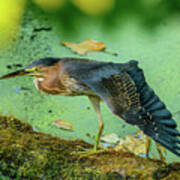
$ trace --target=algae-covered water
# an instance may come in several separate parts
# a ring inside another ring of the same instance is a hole
[[[147,81],[157,94],[164,102],[172,113],[180,129],[180,55],[179,51],[180,47],[180,19],[179,15],[175,14],[169,18],[162,18],[154,24],[142,24],[140,16],[131,14],[122,16],[116,14],[116,19],[112,16],[100,17],[88,16],[76,11],[73,8],[67,13],[64,9],[61,13],[57,12],[46,12],[34,5],[29,4],[25,11],[20,28],[20,32],[17,39],[11,47],[0,49],[0,75],[11,72],[23,67],[33,60],[45,57],[84,57],[101,61],[111,62],[126,62],[133,59],[138,60],[140,66],[144,71]],[[87,98],[88,97],[65,97],[49,95],[38,92],[34,87],[31,77],[22,77],[0,81],[0,112],[5,115],[12,115],[33,125],[34,129],[66,139],[82,139],[92,143],[94,142],[86,135],[88,133],[95,137],[98,129],[98,122],[97,117]],[[90,53],[85,56],[80,56],[60,45],[61,41],[79,42],[88,39],[92,39],[103,42],[107,45],[108,49],[119,54],[115,56],[101,52],[95,53]],[[138,128],[131,126],[114,116],[106,106],[102,103],[102,112],[105,125],[103,134],[111,133],[115,133],[120,136],[125,136],[129,134],[135,134]],[[52,125],[53,121],[58,119],[67,121],[71,123],[75,130],[72,132],[62,130]],[[170,161],[177,161],[179,158],[168,151],[167,158]],[[154,149],[151,153],[152,157],[158,157]]]

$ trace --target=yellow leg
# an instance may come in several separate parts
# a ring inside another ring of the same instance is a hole
[[[165,162],[166,164],[166,160],[162,152],[163,150],[165,153],[165,148],[158,143],[156,143],[156,147],[160,157],[161,161]]]
[[[96,151],[98,147],[100,140],[101,135],[104,127],[104,125],[100,111],[100,98],[98,97],[93,96],[89,96],[89,99],[93,106],[95,111],[96,111],[97,115],[98,115],[99,123],[99,130],[97,135],[96,140],[94,147],[95,152]]]
[[[161,161],[166,162],[166,160],[162,152],[163,150],[165,153],[165,148],[158,143],[156,143],[156,147],[160,157]],[[146,156],[149,157],[149,153],[151,145],[151,140],[148,136],[146,139]]]
[[[103,130],[104,125],[102,119],[102,117],[100,111],[100,98],[93,96],[89,96],[89,99],[93,106],[95,111],[96,111],[97,114],[99,119],[99,130],[97,135],[96,140],[94,147],[94,149],[84,149],[84,151],[76,152],[75,154],[79,154],[80,159],[81,158],[95,154],[102,152],[104,152],[104,148],[103,150],[97,150],[100,140],[101,135]],[[73,154],[75,153],[71,153]]]
[[[146,137],[146,145],[145,143],[146,149],[146,157],[149,157],[149,153],[151,145],[151,139],[148,137]]]

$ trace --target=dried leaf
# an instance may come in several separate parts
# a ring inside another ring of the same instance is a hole
[[[84,55],[90,51],[104,51],[106,47],[106,45],[104,43],[92,40],[88,40],[78,43],[65,42],[61,42],[61,44],[69,48],[73,51],[80,55]]]
[[[66,130],[73,131],[74,127],[73,129],[72,123],[71,125],[70,123],[63,120],[57,120],[53,122],[53,125],[57,126],[59,128]]]
[[[107,134],[101,137],[100,140],[106,143],[113,144],[117,143],[119,140],[119,138],[117,134],[113,133],[111,134]]]
[[[144,155],[146,154],[146,150],[147,136],[145,135],[141,132],[141,133],[136,134],[135,136],[131,135],[126,136],[123,140],[123,138],[120,139],[120,141],[119,145],[116,146],[117,151],[118,149],[127,150],[135,154],[140,155]]]

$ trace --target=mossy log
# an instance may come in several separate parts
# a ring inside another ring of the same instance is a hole
[[[84,148],[92,148],[92,145],[79,140],[73,141],[63,140],[46,134],[33,131],[31,126],[16,119],[11,117],[0,117],[0,179],[25,179],[62,180],[101,180],[108,180],[135,179],[139,180],[144,179],[159,179],[163,178],[163,180],[176,180],[180,179],[180,163],[165,164],[159,160],[154,160],[140,157],[128,152],[122,151],[116,151],[112,149],[102,152],[84,157],[83,157],[77,152]]]

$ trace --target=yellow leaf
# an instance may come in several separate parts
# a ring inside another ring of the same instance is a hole
[[[123,150],[127,150],[133,153],[138,155],[139,154],[146,154],[146,147],[147,139],[146,134],[145,136],[142,132],[135,135],[136,136],[130,135],[129,135],[124,138],[120,139],[120,142],[118,146],[116,146],[116,150],[122,149]]]
[[[119,140],[119,138],[117,134],[113,133],[109,134],[107,134],[101,137],[100,140],[106,143],[113,144],[117,143]]]
[[[71,125],[70,123],[63,120],[57,120],[53,122],[53,125],[57,126],[59,128],[66,130],[73,131],[74,127],[73,129],[72,123]]]
[[[73,51],[80,55],[84,55],[90,51],[104,51],[106,47],[106,45],[104,43],[92,40],[88,40],[78,43],[65,42],[61,42],[61,44],[69,48]]]
[[[16,38],[19,28],[21,20],[24,11],[25,3],[26,5],[26,0],[0,0],[0,47],[3,47],[7,45],[12,42],[12,40]]]
[[[79,9],[87,14],[92,15],[98,15],[103,14],[107,12],[108,12],[114,8],[115,4],[115,0],[72,0],[72,1]]]

